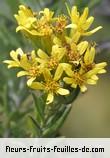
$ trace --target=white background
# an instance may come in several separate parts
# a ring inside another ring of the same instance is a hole
[[[105,139],[83,138],[46,138],[22,138],[24,139],[20,138],[1,138],[0,141],[0,158],[110,158],[110,140],[109,138]],[[44,152],[46,153],[28,152],[27,152],[13,153],[15,152],[10,153],[6,153],[6,146],[15,147],[25,147],[29,148],[29,146],[40,147],[41,145],[47,147],[52,147],[54,146],[63,147],[68,145],[74,148],[82,148],[83,146],[97,148],[105,148],[105,152],[103,153],[86,153],[79,151],[81,152],[63,153],[56,153],[52,152],[48,153]]]

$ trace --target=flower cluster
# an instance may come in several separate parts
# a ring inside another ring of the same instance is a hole
[[[38,49],[32,51],[28,53],[24,53],[20,47],[15,51],[11,51],[10,54],[12,60],[5,60],[4,62],[8,64],[8,68],[17,67],[21,68],[21,71],[17,73],[17,77],[27,76],[27,85],[31,88],[37,90],[44,91],[47,95],[47,104],[53,103],[55,95],[69,95],[70,91],[69,92],[70,87],[76,89],[78,86],[83,93],[87,90],[86,84],[96,84],[98,80],[98,74],[104,73],[106,72],[105,68],[106,62],[96,64],[94,60],[96,52],[95,45],[94,45],[87,41],[83,40],[83,36],[89,36],[93,34],[97,31],[103,27],[100,26],[90,31],[88,31],[94,19],[92,16],[88,18],[88,8],[85,8],[82,14],[78,13],[76,5],[72,7],[71,12],[68,8],[68,16],[62,14],[55,17],[54,12],[46,8],[42,11],[38,12],[34,12],[28,7],[21,5],[19,8],[18,14],[15,17],[18,23],[17,32],[20,31],[33,42],[34,41]]]

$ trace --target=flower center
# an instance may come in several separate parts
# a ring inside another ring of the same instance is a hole
[[[84,33],[84,28],[83,30],[82,24],[78,24],[78,30],[80,33]]]
[[[53,69],[57,67],[59,62],[58,61],[56,58],[52,57],[51,57],[48,63],[48,68]]]
[[[56,20],[55,31],[59,32],[63,32],[67,24],[67,18],[66,17],[62,15],[63,16],[58,17],[57,22]]]
[[[85,78],[80,74],[77,72],[75,72],[73,78],[78,85],[80,86],[85,82]]]
[[[42,19],[37,19],[37,21],[34,25],[33,23],[33,28],[39,33],[43,34],[43,36],[47,36],[51,35],[53,31],[52,28],[51,24],[46,21]]]
[[[38,20],[36,24],[35,26],[34,24],[34,28],[40,33],[46,36],[51,35],[53,31],[52,28],[52,26],[47,22],[42,20]]]
[[[59,87],[59,85],[56,81],[52,80],[48,80],[45,85],[45,88],[47,91],[56,92]]]
[[[44,33],[42,34],[47,36],[52,34],[52,30],[50,26],[45,24],[46,25],[42,25],[40,29],[41,29],[41,33]]]
[[[82,65],[83,69],[87,72],[93,69],[95,65],[95,63],[92,63],[87,65],[85,64]]]
[[[30,68],[29,71],[30,76],[31,76],[35,77],[40,75],[40,71],[38,67],[34,67],[34,66]]]
[[[80,57],[79,53],[78,52],[70,51],[67,53],[67,56],[69,60],[69,62],[79,61]]]
[[[67,49],[67,53],[66,56],[67,54],[67,59],[68,59],[70,63],[76,64],[76,62],[79,63],[80,59],[80,55],[75,44],[73,43],[72,42],[71,46],[68,44],[65,45],[66,51]]]

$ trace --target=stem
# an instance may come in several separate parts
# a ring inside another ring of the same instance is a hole
[[[56,97],[55,103],[54,101],[51,105],[47,105],[43,106],[41,105],[42,103],[44,104],[45,102],[42,95],[42,99],[40,98],[40,100],[44,100],[42,101],[44,102],[39,101],[39,100],[39,96],[37,99],[37,96],[34,95],[33,99],[34,99],[36,105],[35,106],[37,111],[36,112],[40,117],[41,120],[40,121],[38,116],[37,120],[34,120],[32,116],[31,119],[32,121],[36,127],[37,133],[38,134],[37,136],[41,138],[42,137],[55,137],[53,136],[57,135],[59,129],[63,124],[69,113],[71,111],[72,105],[71,103],[73,103],[77,97],[80,91],[79,86],[78,88],[71,91],[70,95],[66,97],[63,96],[59,97],[60,96]],[[44,121],[42,123],[42,110],[44,118],[43,116]],[[44,110],[42,109],[44,106]]]

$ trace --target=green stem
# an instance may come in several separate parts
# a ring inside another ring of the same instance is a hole
[[[44,105],[45,103],[45,99],[44,101],[43,96],[39,98],[33,94],[33,98],[35,103],[35,107],[37,111],[36,112],[39,117],[37,117],[37,120],[33,119],[33,117],[31,117],[32,122],[33,122],[36,127],[38,137],[53,137],[57,134],[60,127],[62,126],[70,111],[73,103],[77,97],[80,91],[79,86],[78,88],[72,91],[68,97],[59,97],[55,99],[57,99],[55,103],[54,102],[50,105]],[[43,118],[43,122],[42,120]]]

